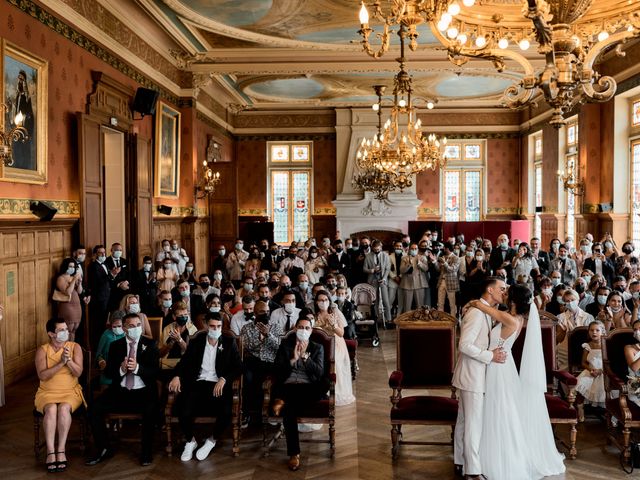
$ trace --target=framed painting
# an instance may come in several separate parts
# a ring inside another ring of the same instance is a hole
[[[3,168],[2,179],[14,182],[41,184],[47,183],[47,124],[48,62],[6,41],[2,45],[2,52],[0,63],[2,74],[2,102],[5,106],[0,121],[2,130],[6,132],[16,126],[16,121],[26,129],[27,137],[24,142],[20,140],[12,143],[12,164]]]
[[[170,197],[174,198],[179,196],[179,170],[180,148],[180,112],[174,109],[164,102],[160,101],[156,110],[155,137],[155,197]]]

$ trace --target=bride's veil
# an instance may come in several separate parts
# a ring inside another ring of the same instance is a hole
[[[554,475],[565,470],[562,462],[563,456],[559,454],[556,448],[546,403],[545,394],[547,390],[546,371],[543,350],[540,318],[536,305],[532,303],[530,309],[520,367],[520,416],[527,440],[529,468],[541,476]]]

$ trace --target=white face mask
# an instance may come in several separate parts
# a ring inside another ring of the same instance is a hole
[[[152,264],[144,264],[143,268],[145,272],[150,272],[152,269]]]
[[[607,295],[598,295],[597,298],[598,303],[601,305],[605,305],[608,297]]]
[[[116,260],[117,259],[121,258],[122,254],[122,251],[115,251],[113,252],[113,256]]]
[[[485,259],[484,258],[483,256],[477,256],[475,257],[476,261],[481,262]]]
[[[299,288],[302,290],[307,290],[309,285],[308,282],[300,282],[299,284]]]
[[[589,283],[590,285],[591,280],[591,276],[585,275],[581,277],[585,280],[585,281],[588,287]]]
[[[317,252],[313,252],[315,253],[311,253],[310,256],[310,257],[315,259],[315,257],[316,259],[318,255]]]
[[[413,249],[410,250],[410,255],[412,256],[416,256],[418,252],[417,250]]]
[[[186,271],[189,273],[192,273],[194,269],[194,267],[186,267]]]
[[[318,307],[321,311],[327,311],[329,306],[329,301],[321,301],[317,303]]]
[[[142,328],[143,327],[140,326],[136,327],[131,327],[127,329],[126,333],[128,337],[132,340],[137,341],[141,336],[142,332]]]
[[[220,329],[208,329],[208,337],[212,339],[218,340],[220,337],[222,333],[222,330]]]
[[[69,339],[69,331],[67,330],[63,330],[56,333],[56,340],[59,342],[63,343],[68,341]]]
[[[113,327],[112,330],[113,333],[118,336],[123,335],[124,332],[122,327]]]
[[[337,301],[340,302],[344,302],[346,298],[346,296],[337,296]]]
[[[622,309],[622,307],[610,307],[612,312],[615,313],[619,313]]]
[[[635,330],[634,333],[634,337],[639,343],[640,341],[640,330]]]
[[[101,264],[105,262],[106,260],[106,256],[102,255],[103,256],[97,256],[97,259],[98,263],[102,263]]]
[[[214,280],[219,281],[223,280],[222,279],[222,275],[220,274],[214,274]]]
[[[470,251],[467,251],[466,254],[467,257],[472,258],[474,256],[474,252]]]
[[[640,292],[633,292],[632,295],[632,297],[634,300],[638,300],[636,299],[640,298]]]
[[[75,268],[68,268],[66,272],[67,274],[71,276],[74,275],[75,271]]]
[[[170,245],[165,245],[164,244],[163,249],[165,252],[169,252],[171,248]]]
[[[84,254],[80,255],[78,255],[77,259],[79,263],[81,263],[85,261],[86,257],[86,255]]]
[[[220,312],[221,308],[220,306],[213,306],[209,308],[210,312],[215,313],[216,313]]]
[[[243,248],[243,243],[237,243],[236,242],[235,247],[237,250],[242,250]]]
[[[218,252],[220,256],[224,256],[226,252],[226,250],[224,249],[220,249]]]
[[[140,305],[140,304],[135,303],[137,304],[133,304],[129,305],[129,313],[140,313],[141,310]]]
[[[543,293],[548,296],[551,296],[552,294],[552,289],[550,288],[544,288],[546,289],[542,289],[542,293]]]
[[[563,296],[557,296],[556,299],[557,303],[561,305],[564,305],[565,303],[562,297]]]
[[[574,300],[570,301],[571,302],[566,303],[566,307],[571,311],[573,312],[573,311],[577,310],[578,306],[578,301]]]
[[[311,334],[311,330],[301,329],[297,329],[296,332],[296,336],[299,341],[304,342],[308,342],[310,338]]]
[[[560,278],[556,277],[552,277],[554,278],[551,278],[551,282],[554,287],[560,284]]]
[[[286,313],[290,314],[293,313],[295,306],[295,304],[291,303],[286,303],[282,305]]]

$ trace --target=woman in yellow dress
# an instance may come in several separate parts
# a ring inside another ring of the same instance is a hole
[[[66,442],[72,419],[71,414],[83,404],[86,406],[81,387],[78,382],[78,378],[83,372],[83,359],[82,350],[78,344],[69,341],[69,329],[63,320],[55,318],[47,321],[46,328],[49,342],[37,349],[35,357],[35,363],[40,384],[35,397],[35,409],[44,415],[43,425],[47,450],[46,465],[48,472],[60,472],[67,469],[67,459],[65,454]],[[57,450],[55,446],[55,440],[56,430],[58,434]]]

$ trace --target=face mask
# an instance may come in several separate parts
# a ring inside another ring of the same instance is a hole
[[[172,300],[163,300],[162,303],[163,307],[166,308],[170,308],[172,305]]]
[[[344,302],[346,298],[345,296],[337,296],[336,298],[338,302]]]
[[[458,249],[454,249],[453,253],[454,253],[455,256],[459,256],[460,252],[460,250]]]
[[[194,267],[189,267],[191,266],[187,267],[186,268],[187,273],[192,273],[194,269]]]
[[[222,249],[218,250],[218,252],[220,256],[224,256],[226,252],[226,250],[225,249]]]
[[[183,326],[186,325],[189,319],[189,317],[184,315],[182,316],[180,316],[176,317],[176,322],[179,326]]]
[[[297,254],[298,253],[290,253],[289,252],[288,257],[293,260],[294,259],[296,258]]]
[[[583,245],[580,247],[580,251],[581,250],[583,254],[585,254],[589,252],[589,247],[587,245]]]
[[[302,290],[307,290],[309,285],[309,283],[307,282],[300,282],[299,284],[299,288]]]
[[[180,291],[180,295],[183,297],[188,297],[190,294],[189,290],[182,290],[184,291]]]
[[[331,295],[331,297],[330,297],[332,302],[335,302],[337,299],[337,295]]]
[[[559,247],[559,244],[555,243],[553,244],[552,245],[552,250],[557,251]]]
[[[335,249],[336,252],[341,252],[343,251],[343,247],[341,246],[336,246]]]
[[[123,335],[124,332],[122,327],[113,327],[112,330],[113,333],[118,336]]]
[[[81,263],[85,261],[86,257],[86,255],[84,254],[80,255],[78,255],[77,259],[79,263]]]
[[[327,311],[329,306],[329,302],[327,301],[322,301],[317,303],[318,307],[321,311]]]
[[[554,277],[555,278],[551,278],[551,282],[554,287],[560,284],[560,278]]]
[[[301,329],[297,329],[296,331],[296,335],[297,339],[301,342],[308,342],[310,338],[311,334],[311,330]]]
[[[113,256],[116,260],[117,259],[121,258],[122,254],[122,251],[115,251],[113,252]]]
[[[578,301],[574,300],[571,301],[567,303],[566,302],[566,307],[571,311],[573,312],[574,311],[578,308]]]
[[[460,246],[460,251],[465,252],[466,250],[466,245],[462,244]]]
[[[633,248],[628,247],[624,247],[626,248],[623,248],[623,253],[627,254],[628,255],[632,253],[633,252]]]
[[[353,245],[349,244],[347,244],[346,247],[347,250],[353,250]]]
[[[632,297],[634,300],[638,300],[636,299],[640,298],[640,292],[633,292],[632,295]]]
[[[580,294],[585,292],[586,287],[582,284],[576,284],[575,287],[576,292]]]
[[[106,256],[102,255],[104,256],[97,256],[97,259],[98,263],[102,263],[101,264],[105,262],[106,260]]]
[[[409,246],[409,242],[402,242],[402,247],[404,248],[408,248]]]
[[[552,289],[550,288],[544,288],[546,289],[542,289],[542,293],[548,296],[551,296],[552,294]]]
[[[403,252],[403,250],[401,249],[395,249],[394,252],[396,255],[401,255]]]
[[[484,257],[482,256],[476,256],[475,258],[477,262],[482,262],[484,259]]]
[[[75,268],[68,268],[66,272],[69,275],[74,275],[75,271]]]
[[[208,337],[212,339],[217,340],[219,339],[222,333],[221,329],[208,329]]]
[[[164,264],[163,266],[165,270],[169,270],[171,268],[171,264]]]
[[[68,330],[63,330],[56,333],[56,340],[59,342],[63,343],[68,341],[69,339],[69,334]]]
[[[411,249],[410,252],[409,252],[411,256],[417,256],[418,252],[416,249]]]
[[[585,281],[587,285],[589,285],[591,281],[592,276],[584,275],[586,276],[582,276],[582,277]]]
[[[503,250],[507,250],[508,248],[508,241],[503,241],[499,243],[501,249]]]
[[[163,251],[166,252],[170,252],[171,247],[169,246],[171,245],[164,245],[163,247]]]
[[[369,245],[363,245],[360,247],[363,252],[369,252],[370,248]]]
[[[567,254],[566,253],[562,254],[562,253],[558,255],[559,258],[563,260],[565,260],[567,258]]]
[[[286,313],[290,314],[293,313],[295,306],[295,304],[291,303],[286,303],[282,305]]]
[[[251,321],[254,320],[255,316],[253,312],[246,312],[245,311],[244,316],[247,321]]]
[[[556,299],[557,303],[561,305],[564,305],[565,303],[562,298],[562,296],[557,296]]]
[[[613,245],[612,244],[611,242],[605,242],[605,244],[604,244],[606,249],[611,249]]]
[[[152,264],[145,264],[144,263],[143,268],[145,272],[150,272],[152,268]]]
[[[257,316],[256,317],[256,322],[258,323],[267,324],[269,320],[269,315],[268,313],[264,313]]]
[[[612,312],[615,313],[619,313],[622,309],[622,307],[610,307]]]
[[[222,275],[220,274],[214,274],[214,280],[219,281],[223,280],[222,279]]]
[[[243,248],[243,243],[237,243],[236,242],[235,247],[237,250],[242,250]]]
[[[176,250],[178,250],[178,245],[174,244],[175,245],[171,245],[171,249],[175,251]]]
[[[209,311],[213,313],[217,313],[220,312],[221,308],[220,306],[211,306],[210,308],[209,306]]]
[[[252,291],[253,289],[253,284],[245,283],[244,285],[244,289],[247,291]]]
[[[315,259],[316,258],[318,257],[318,253],[316,252],[314,252],[310,254],[310,257]]]
[[[437,234],[433,234],[432,236],[432,240],[435,242],[436,240],[437,242],[438,236]]]
[[[222,304],[227,303],[233,300],[234,299],[234,295],[230,294],[223,294],[223,296],[221,298]]]
[[[418,251],[421,253],[425,253],[427,251],[427,247],[426,246],[422,246],[418,248]]]
[[[640,342],[640,330],[635,330],[634,333],[634,337],[636,340]]]
[[[474,252],[470,251],[466,252],[465,254],[468,258],[472,258],[474,256]]]
[[[208,282],[201,282],[200,285],[201,289],[204,290],[208,290],[210,283]]]
[[[601,305],[605,305],[608,297],[607,295],[598,295],[597,298],[598,303]]]
[[[140,313],[141,309],[140,304],[136,304],[138,303],[129,305],[129,313]]]
[[[138,341],[141,336],[142,332],[142,328],[143,327],[140,326],[136,327],[132,327],[127,329],[127,335],[131,340]]]

